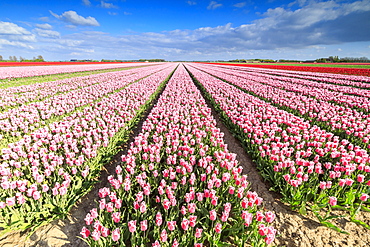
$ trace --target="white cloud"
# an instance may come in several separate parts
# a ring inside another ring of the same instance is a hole
[[[59,32],[51,30],[48,30],[36,28],[35,30],[34,28],[34,30],[39,36],[49,38],[60,38],[61,36]]]
[[[65,22],[70,23],[77,26],[100,26],[99,22],[93,17],[90,16],[86,17],[86,18],[79,15],[74,11],[67,11],[60,15],[58,15],[50,11],[51,14],[56,18]]]
[[[41,17],[37,19],[41,21],[48,22],[49,21],[49,17]]]
[[[132,15],[132,13],[124,11],[123,14],[126,15]]]
[[[4,22],[0,21],[0,35],[27,35],[32,34],[24,28],[19,26],[16,24],[9,22]]]
[[[216,9],[217,8],[222,7],[222,4],[218,3],[215,1],[211,1],[208,6],[207,9],[212,10]]]
[[[35,26],[41,29],[50,30],[52,29],[52,26],[50,24],[46,23],[42,24],[36,24]]]
[[[21,42],[35,42],[36,40],[36,36],[29,31],[22,27],[21,27],[14,23],[8,22],[4,22],[0,21],[0,39],[2,39],[3,40],[2,44],[6,44],[10,45],[26,47],[27,45]],[[5,39],[7,42],[4,41]]]
[[[111,3],[106,3],[108,2],[101,1],[100,7],[101,6],[103,8],[117,8],[119,7]]]
[[[91,6],[91,4],[90,0],[82,0],[83,4],[86,6]]]
[[[76,47],[84,43],[84,41],[83,40],[73,39],[59,39],[61,40],[57,40],[56,42],[65,46],[70,47]]]
[[[30,49],[34,49],[34,47],[23,42],[14,41],[10,41],[5,39],[1,39],[0,37],[0,48],[4,45],[8,45],[12,46],[25,48]]]
[[[195,5],[198,4],[194,1],[187,1],[187,4],[191,5]]]
[[[246,2],[242,2],[238,3],[233,5],[233,6],[238,8],[242,8],[242,7],[246,6]]]

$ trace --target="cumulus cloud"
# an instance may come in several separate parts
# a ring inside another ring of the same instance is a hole
[[[33,30],[39,35],[39,36],[47,38],[51,38],[55,39],[56,38],[60,38],[61,36],[59,32],[51,30],[48,30],[37,28]]]
[[[70,10],[72,11],[67,11],[59,15],[56,14],[51,11],[50,12],[54,17],[67,23],[69,23],[78,26],[100,26],[99,22],[93,17],[90,16],[86,17],[86,18],[79,15],[74,11]]]
[[[0,39],[5,40],[7,40],[7,42],[3,41],[2,44],[17,45],[21,44],[18,42],[35,42],[36,40],[36,36],[29,31],[22,27],[21,27],[14,23],[8,22],[4,22],[0,21]],[[27,46],[23,43],[22,47],[23,46]]]
[[[0,35],[27,35],[32,34],[24,28],[19,26],[16,24],[9,22],[4,22],[0,21]]]
[[[0,49],[4,46],[13,46],[12,50],[15,48],[19,48],[34,49],[34,48],[30,43],[34,43],[36,40],[36,36],[29,31],[22,27],[21,27],[14,23],[8,22],[4,22],[0,21]]]
[[[50,30],[52,29],[52,26],[50,24],[46,23],[42,24],[36,24],[35,26],[41,29]]]
[[[195,5],[198,4],[194,1],[187,1],[187,4],[190,5]]]
[[[222,7],[222,4],[218,3],[215,1],[211,1],[207,7],[208,10],[213,10],[217,8]]]

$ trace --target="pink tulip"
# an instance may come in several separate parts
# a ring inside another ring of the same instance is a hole
[[[156,240],[153,244],[152,242],[152,247],[161,247],[160,243]]]
[[[215,210],[212,210],[208,213],[210,213],[210,218],[212,221],[216,220],[217,215]]]
[[[133,221],[129,221],[128,224],[129,231],[132,233],[136,231],[136,220],[131,220]]]
[[[112,218],[115,223],[116,223],[120,222],[121,216],[120,218],[121,212],[115,212],[113,213],[112,214]]]
[[[119,228],[115,228],[117,229],[113,230],[112,235],[112,239],[115,243],[116,242],[120,239],[120,230]]]
[[[179,243],[178,243],[177,239],[174,239],[172,247],[179,247]]]
[[[196,204],[194,203],[190,203],[188,206],[189,213],[195,213],[196,208]]]
[[[176,221],[168,221],[167,224],[168,229],[171,231],[175,230],[176,225]]]
[[[163,230],[162,231],[160,235],[160,238],[161,242],[167,242],[167,233],[165,229]]]
[[[90,231],[85,227],[83,227],[80,233],[83,238],[88,238],[90,234]]]
[[[160,212],[159,211],[156,215],[156,224],[157,226],[161,226],[162,224],[162,216]]]
[[[140,223],[141,231],[146,231],[148,227],[147,220],[142,221]]]
[[[329,198],[329,203],[332,207],[333,206],[337,205],[337,198],[332,196],[330,197]]]
[[[181,226],[184,231],[186,231],[188,229],[190,221],[185,218],[184,218],[181,223]]]
[[[196,223],[197,217],[198,216],[190,215],[189,218],[189,225],[192,227],[194,227]]]
[[[360,195],[360,200],[366,202],[369,198],[370,196],[364,193],[362,193],[361,197]]]
[[[196,228],[195,237],[196,238],[201,238],[202,233],[203,229],[201,228]]]
[[[220,223],[216,223],[215,227],[215,231],[218,233],[221,233],[222,229],[222,224]]]
[[[265,214],[265,218],[266,222],[271,223],[273,222],[275,218],[275,214],[273,212],[269,211],[268,210]]]
[[[101,236],[101,232],[99,230],[95,230],[91,233],[91,238],[92,236],[93,240],[98,241],[99,240]]]
[[[108,228],[104,227],[102,227],[101,232],[102,237],[108,237],[110,233],[110,230]]]

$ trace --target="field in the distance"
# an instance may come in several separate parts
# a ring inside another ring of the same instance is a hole
[[[239,63],[229,62],[225,62],[223,63],[228,64],[239,65],[237,64],[244,65],[269,65],[274,66],[272,65],[287,66],[298,66],[317,67],[335,67],[342,68],[340,67],[347,68],[361,68],[370,69],[370,63],[278,63],[280,62],[274,63]]]
[[[370,64],[366,63],[345,63],[347,64],[341,63],[233,63],[221,62],[219,63],[209,63],[212,64],[231,64],[235,66],[249,67],[262,68],[275,69],[286,70],[301,71],[312,72],[327,73],[346,74],[351,75],[370,76]]]

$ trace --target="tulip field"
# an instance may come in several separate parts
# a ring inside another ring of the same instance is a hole
[[[12,67],[0,67],[0,84],[11,78],[23,77],[33,79],[32,83],[7,87],[0,90],[0,235],[18,231],[27,231],[31,234],[56,219],[66,218],[96,185],[103,169],[119,152],[123,152],[108,179],[107,186],[98,187],[91,207],[80,220],[79,239],[88,246],[270,246],[279,237],[278,214],[267,205],[263,196],[251,189],[253,183],[236,153],[229,150],[229,143],[217,124],[218,118],[238,140],[271,190],[277,193],[290,209],[302,215],[312,213],[320,224],[339,234],[349,234],[333,220],[343,218],[361,228],[370,229],[370,222],[358,217],[360,212],[370,212],[370,77],[362,75],[337,74],[201,63],[152,63],[138,64],[63,65]],[[108,72],[37,83],[37,76],[114,68],[127,66],[127,70]]]

